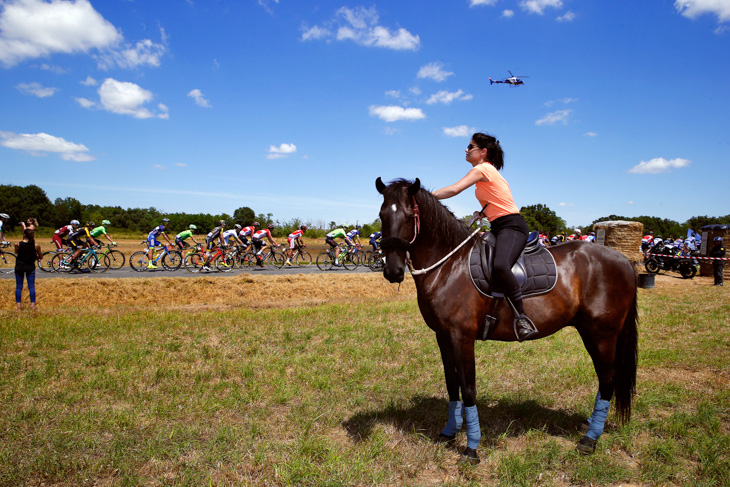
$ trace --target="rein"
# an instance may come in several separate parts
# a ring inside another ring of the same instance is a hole
[[[415,270],[413,267],[410,259],[407,259],[407,263],[410,270],[411,274],[415,276],[424,274],[434,269],[442,264],[452,256],[460,249],[479,232],[483,230],[479,226],[474,232],[449,253],[440,260],[434,264],[427,268]]]

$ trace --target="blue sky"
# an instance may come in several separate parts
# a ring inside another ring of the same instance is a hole
[[[463,152],[474,130],[497,135],[505,151],[505,174],[518,206],[544,203],[571,225],[584,225],[609,214],[657,216],[682,222],[695,215],[719,216],[730,213],[727,188],[730,181],[730,0],[690,0],[634,2],[555,0],[427,0],[372,3],[286,0],[90,1],[0,0],[0,162],[3,184],[40,185],[52,198],[72,196],[87,204],[154,207],[166,212],[229,213],[244,205],[283,221],[296,218],[316,224],[370,222],[377,217],[381,200],[374,187],[374,179],[417,178],[432,191],[456,181],[469,170]],[[444,202],[460,217],[479,208],[472,190]],[[488,78],[506,78],[509,70],[525,77],[525,86],[490,85]]]

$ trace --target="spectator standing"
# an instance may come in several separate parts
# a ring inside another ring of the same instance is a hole
[[[38,225],[37,220],[34,218],[28,218],[25,222],[21,222],[21,224],[23,228],[23,230],[30,229],[35,231]]]
[[[26,228],[23,233],[23,240],[13,245],[17,254],[15,270],[16,282],[16,293],[15,291],[17,311],[21,310],[21,299],[24,280],[27,280],[30,297],[31,307],[34,311],[36,307],[35,274],[35,264],[36,260],[40,260],[42,255],[40,245],[36,243],[34,239],[35,233],[34,229]]]
[[[714,285],[724,286],[724,280],[723,271],[724,265],[724,261],[720,260],[713,260]],[[717,236],[713,240],[715,244],[709,253],[710,257],[719,258],[724,258],[726,255],[726,250],[724,247],[722,237]]]

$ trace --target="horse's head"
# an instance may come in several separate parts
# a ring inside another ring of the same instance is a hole
[[[384,277],[391,283],[403,281],[405,271],[407,250],[417,235],[416,213],[414,209],[414,197],[420,188],[420,182],[418,178],[412,183],[401,179],[386,186],[379,176],[376,181],[376,189],[385,197],[379,214],[382,224],[382,248],[385,262],[384,269]]]

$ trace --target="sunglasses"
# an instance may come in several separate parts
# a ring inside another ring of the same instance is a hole
[[[479,147],[477,145],[473,144],[470,143],[467,147],[467,151],[471,151],[475,149],[479,149]]]

